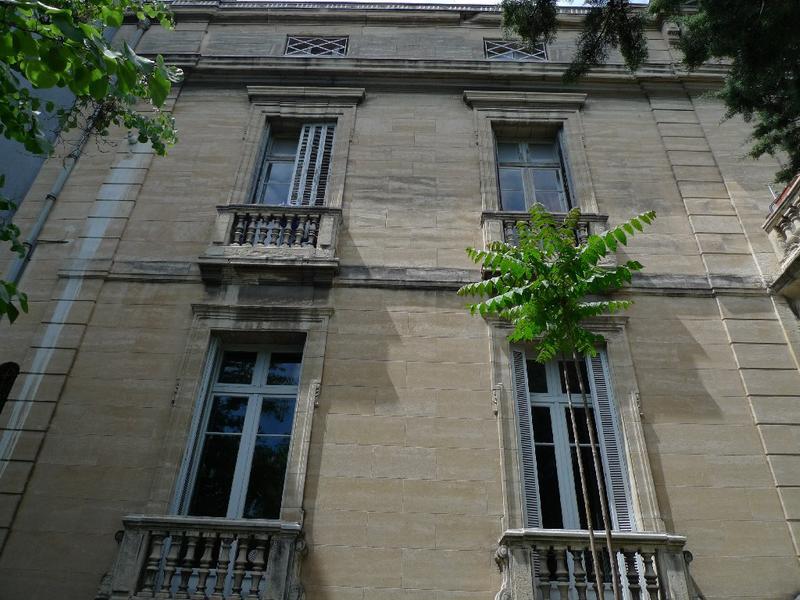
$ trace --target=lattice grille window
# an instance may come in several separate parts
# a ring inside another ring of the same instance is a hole
[[[539,43],[529,46],[522,42],[509,40],[484,40],[486,58],[490,60],[505,61],[547,61],[547,55],[545,43]]]
[[[287,56],[345,56],[347,52],[348,41],[348,37],[322,37],[288,36],[285,54]]]

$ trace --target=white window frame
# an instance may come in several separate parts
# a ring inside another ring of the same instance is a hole
[[[256,352],[257,356],[251,382],[266,381],[272,353],[302,353],[303,349],[296,346],[258,347],[250,345],[235,345],[220,348],[216,353],[213,369],[209,373],[209,380],[203,383],[206,391],[200,424],[192,444],[192,461],[180,508],[180,514],[188,515],[194,492],[214,397],[220,395],[247,397],[248,401],[227,508],[225,518],[236,519],[244,518],[242,515],[248,489],[262,403],[264,397],[293,399],[295,413],[297,409],[299,385],[283,385],[218,383],[217,380],[225,352]],[[280,487],[285,490],[286,476]]]
[[[509,62],[544,62],[548,61],[546,43],[540,42],[530,46],[519,40],[484,39],[484,50],[487,60]]]
[[[320,58],[335,57],[343,57],[347,54],[349,43],[349,36],[317,36],[287,35],[286,44],[284,52],[284,56]],[[318,54],[310,51],[314,48],[320,48],[326,51]]]

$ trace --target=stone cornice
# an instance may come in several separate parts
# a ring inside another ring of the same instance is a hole
[[[577,110],[583,106],[588,94],[581,93],[539,92],[465,90],[463,95],[465,103],[474,108],[527,107],[557,108]]]
[[[373,81],[392,89],[407,88],[415,85],[429,90],[432,80],[439,87],[473,88],[489,84],[498,85],[512,85],[517,89],[526,85],[551,85],[563,91],[562,77],[569,63],[550,62],[530,63],[497,62],[484,60],[381,59],[359,58],[310,58],[240,55],[203,56],[195,53],[164,54],[166,62],[182,67],[189,73],[191,81],[227,83],[233,81],[249,83],[272,80],[279,75],[288,83],[307,81],[312,77],[319,83],[359,83]],[[623,65],[605,65],[596,67],[580,81],[580,88],[607,86],[608,91],[617,91],[620,85],[646,83],[684,83],[701,87],[715,87],[722,83],[725,74],[724,70],[704,68],[691,73],[679,70],[668,64],[649,64],[632,75]]]
[[[257,86],[247,86],[247,91],[250,101],[300,99],[304,100],[317,99],[342,102],[349,104],[358,104],[365,98],[365,88],[339,87],[314,87],[292,86]]]

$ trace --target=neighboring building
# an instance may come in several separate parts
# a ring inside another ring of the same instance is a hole
[[[509,238],[533,201],[559,213],[577,205],[584,212],[584,232],[600,231],[645,210],[657,210],[656,224],[619,252],[647,265],[622,296],[636,301],[626,315],[596,319],[591,325],[609,341],[582,374],[589,387],[627,598],[792,599],[800,590],[800,371],[800,328],[788,301],[771,284],[785,266],[762,227],[775,163],[742,158],[750,128],[736,120],[720,122],[725,109],[704,94],[721,83],[720,67],[682,72],[666,30],[649,30],[650,62],[633,78],[615,57],[573,87],[560,83],[581,19],[580,10],[564,10],[560,38],[548,47],[526,48],[503,39],[495,6],[333,5],[176,0],[177,31],[148,30],[138,51],[163,54],[188,74],[169,102],[181,139],[164,159],[119,132],[114,150],[88,144],[51,213],[21,285],[31,296],[30,313],[2,330],[0,392],[16,377],[0,417],[0,598],[77,600],[96,598],[239,598],[333,600],[467,600],[595,597],[574,462],[577,451],[564,417],[565,397],[557,365],[536,366],[526,346],[507,342],[507,326],[469,315],[455,289],[481,276],[463,249]],[[61,163],[47,162],[17,216],[22,229],[30,227]],[[598,476],[589,468],[591,495],[596,509]],[[578,446],[586,457],[590,449],[583,431]]]

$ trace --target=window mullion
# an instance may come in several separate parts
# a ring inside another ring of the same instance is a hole
[[[242,518],[254,448],[256,435],[261,409],[261,395],[253,394],[248,399],[248,404],[242,431],[230,498],[228,508],[227,518]]]
[[[569,431],[567,421],[569,408],[560,402],[556,402],[553,406],[551,417],[555,447],[559,489],[561,498],[563,521],[565,529],[580,529],[580,518],[578,514],[578,505],[574,481],[575,477],[573,471],[571,449],[569,441]]]

